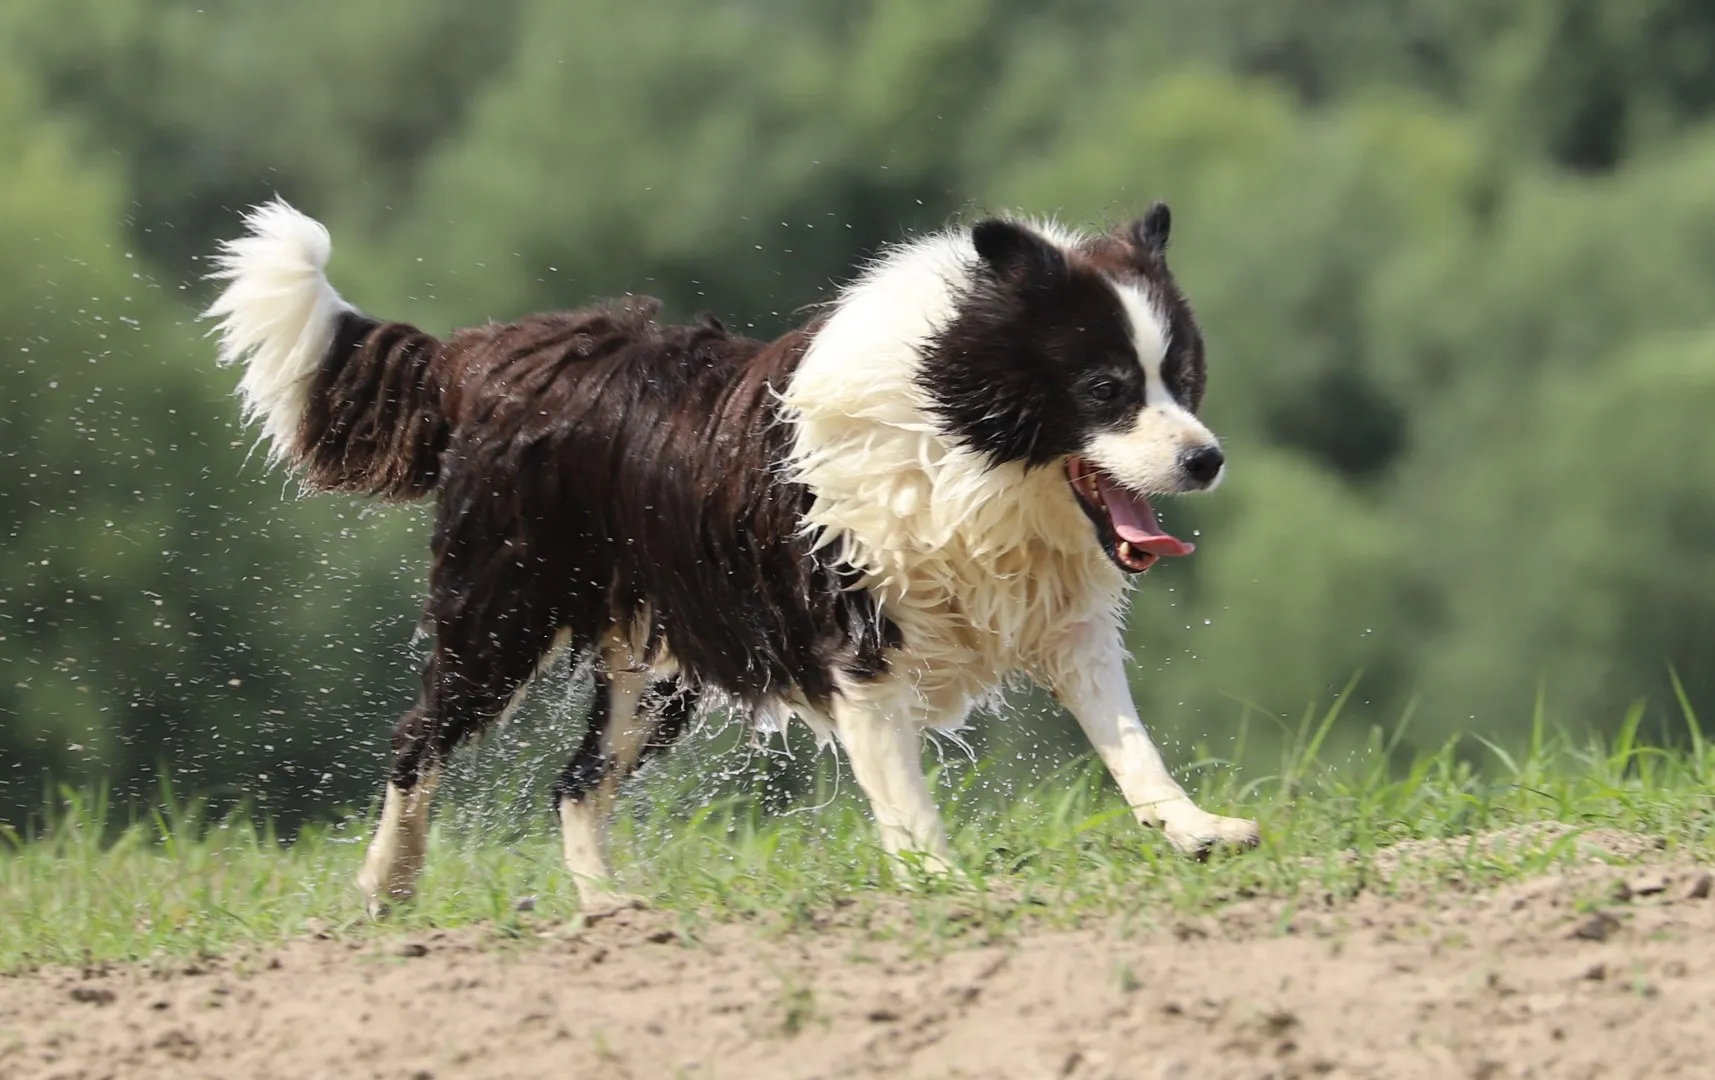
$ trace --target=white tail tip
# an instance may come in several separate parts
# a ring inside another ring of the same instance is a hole
[[[245,215],[246,236],[222,242],[209,278],[229,283],[204,315],[218,320],[219,362],[225,364],[247,361],[238,389],[246,423],[260,420],[271,445],[270,460],[291,456],[314,376],[330,344],[340,313],[350,309],[327,282],[325,271],[332,245],[326,228],[279,199],[256,207]]]

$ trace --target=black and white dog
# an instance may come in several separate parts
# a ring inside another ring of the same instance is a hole
[[[423,861],[430,797],[454,747],[506,713],[557,645],[593,656],[598,700],[586,734],[555,788],[567,863],[588,909],[614,902],[605,844],[616,788],[647,755],[670,744],[711,700],[740,708],[764,729],[798,718],[844,747],[890,852],[918,852],[930,866],[945,865],[948,844],[920,762],[922,731],[954,728],[1015,674],[1037,679],[1075,715],[1139,818],[1184,851],[1257,841],[1256,825],[1200,810],[1167,771],[1129,696],[1121,623],[1130,577],[1192,547],[1161,529],[1149,496],[1212,489],[1224,475],[1222,449],[1196,415],[1205,382],[1202,336],[1164,261],[1171,217],[1165,204],[1114,234],[1083,234],[1045,223],[993,219],[897,245],[867,268],[809,323],[769,343],[734,335],[713,319],[663,326],[644,297],[457,331],[444,340],[357,312],[326,281],[330,239],[318,223],[277,201],[249,214],[247,236],[223,244],[215,276],[228,284],[208,313],[219,319],[222,361],[248,361],[239,389],[247,413],[310,487],[397,499],[437,496],[426,619],[434,637],[419,701],[396,726],[384,811],[359,881],[372,913],[410,896]]]

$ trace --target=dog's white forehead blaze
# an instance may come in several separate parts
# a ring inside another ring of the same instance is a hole
[[[1019,222],[1069,256],[1086,244],[1088,237],[1055,221],[1044,218],[1029,218]]]
[[[1165,404],[1173,399],[1162,377],[1162,367],[1170,340],[1170,331],[1155,306],[1139,287],[1123,282],[1111,281],[1128,321],[1131,339],[1146,377],[1147,400],[1150,405]]]

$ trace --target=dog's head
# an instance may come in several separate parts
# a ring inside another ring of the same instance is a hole
[[[920,380],[946,436],[1000,464],[1061,468],[1111,560],[1127,573],[1145,571],[1161,556],[1189,554],[1192,546],[1162,531],[1148,496],[1213,489],[1225,473],[1220,443],[1197,417],[1205,382],[1203,341],[1196,323],[1165,262],[1171,219],[1167,205],[1157,202],[1143,217],[1110,235],[1074,239],[1005,219],[984,220],[971,230],[978,266],[956,314],[932,342]]]

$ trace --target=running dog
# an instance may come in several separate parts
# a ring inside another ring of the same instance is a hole
[[[565,645],[592,659],[597,696],[586,734],[554,788],[567,862],[587,911],[616,903],[605,844],[618,785],[713,703],[737,709],[764,730],[798,718],[843,747],[887,848],[944,868],[951,854],[920,760],[922,732],[957,728],[1011,678],[1027,675],[1052,692],[1077,719],[1139,819],[1184,852],[1257,842],[1256,824],[1200,810],[1168,772],[1129,695],[1122,627],[1129,586],[1157,560],[1193,551],[1161,527],[1150,497],[1214,489],[1226,471],[1220,443],[1196,416],[1206,385],[1202,334],[1166,263],[1171,214],[1163,203],[1116,231],[1082,233],[1049,223],[993,218],[900,243],[883,253],[802,326],[768,342],[733,333],[712,317],[670,326],[642,296],[456,331],[443,339],[356,311],[327,282],[330,236],[318,223],[277,200],[246,216],[247,235],[223,244],[213,276],[226,284],[213,306],[223,363],[243,363],[243,410],[310,489],[437,501],[425,619],[432,638],[419,700],[397,724],[383,810],[359,883],[372,914],[410,897],[424,858],[430,799],[450,753],[516,704],[553,649]]]

